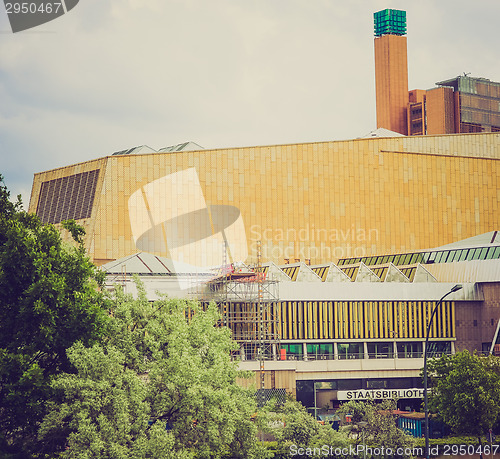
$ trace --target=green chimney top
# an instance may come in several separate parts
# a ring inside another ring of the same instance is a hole
[[[406,35],[406,11],[390,9],[386,9],[378,12],[374,13],[374,28],[375,36],[378,37],[386,34],[397,35]]]

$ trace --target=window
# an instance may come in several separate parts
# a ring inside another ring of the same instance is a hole
[[[471,250],[469,254],[472,252],[472,255],[473,256],[469,257],[469,260],[475,260],[479,259],[480,255],[480,249],[475,249],[472,251]]]
[[[368,353],[368,357],[371,359],[389,358],[393,358],[393,343],[389,342],[376,342],[372,343],[367,344]]]
[[[338,353],[338,359],[358,359],[363,358],[363,343],[337,343]]]
[[[388,381],[385,379],[370,379],[366,381],[368,390],[369,389],[384,389],[388,387]]]
[[[410,264],[410,259],[411,261],[412,254],[408,254],[404,256],[404,259],[402,259],[402,263],[403,265],[407,265]]]
[[[307,355],[308,359],[323,360],[330,359],[334,359],[334,351],[332,343],[325,343],[323,344],[307,344]]]
[[[285,354],[286,360],[302,360],[303,356],[303,347],[302,343],[298,344],[283,344],[281,345],[281,349],[285,351]],[[283,356],[283,353],[280,354]]]
[[[482,354],[484,355],[488,355],[491,347],[491,342],[483,342],[482,345]]]
[[[461,249],[461,253],[460,256],[459,261],[463,261],[466,260],[468,252],[468,250],[466,249],[462,250]]]
[[[399,342],[397,344],[398,358],[419,358],[423,357],[423,347],[422,342]]]
[[[421,387],[422,385],[421,378],[415,378],[419,382],[415,383],[413,378],[390,378],[386,381],[388,381],[388,388],[393,389],[405,389],[417,387]]]
[[[356,390],[361,389],[363,388],[362,381],[361,379],[344,379],[346,380],[339,379],[338,381],[337,379],[338,386],[338,390]]]
[[[414,264],[418,262],[419,254],[417,253],[412,255],[410,260],[410,264]]]
[[[43,223],[57,223],[69,219],[80,220],[78,219],[90,218],[99,175],[99,170],[94,170],[44,182],[42,183],[39,196],[36,213],[40,218]]]
[[[494,256],[494,247],[490,247],[488,250],[486,257],[486,259],[492,259]]]
[[[427,356],[432,358],[441,356],[444,354],[451,354],[451,342],[443,341],[439,341],[435,342],[429,342],[428,345]]]

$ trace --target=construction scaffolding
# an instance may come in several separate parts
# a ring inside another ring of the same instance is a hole
[[[203,284],[197,293],[198,299],[202,302],[216,301],[220,309],[223,325],[231,329],[233,338],[240,344],[240,358],[247,360],[265,360],[276,359],[279,348],[280,337],[277,302],[279,298],[278,281],[271,278],[263,267],[259,263],[252,267],[230,263],[222,266],[214,278]]]

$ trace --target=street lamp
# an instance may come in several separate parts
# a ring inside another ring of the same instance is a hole
[[[365,429],[368,424],[369,423],[365,421],[361,421],[357,424],[362,428],[363,438],[363,459],[366,459],[366,452],[365,435]]]
[[[444,298],[449,295],[463,288],[461,284],[458,284],[452,287],[450,291],[443,295],[434,308],[429,319],[426,331],[426,335],[424,353],[424,400],[425,422],[425,449],[426,459],[429,459],[429,424],[428,401],[428,397],[427,362],[427,358],[428,344],[431,325],[435,314],[440,306]]]
[[[315,380],[314,385],[314,417],[316,421],[317,419],[317,394],[316,392],[317,388],[317,384],[318,384]],[[319,384],[321,384],[320,382]]]

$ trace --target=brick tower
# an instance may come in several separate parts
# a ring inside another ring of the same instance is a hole
[[[374,41],[375,59],[376,101],[377,128],[385,128],[408,136],[407,115],[408,97],[408,73],[406,27],[406,11],[386,9],[374,14],[374,25],[375,37]]]

